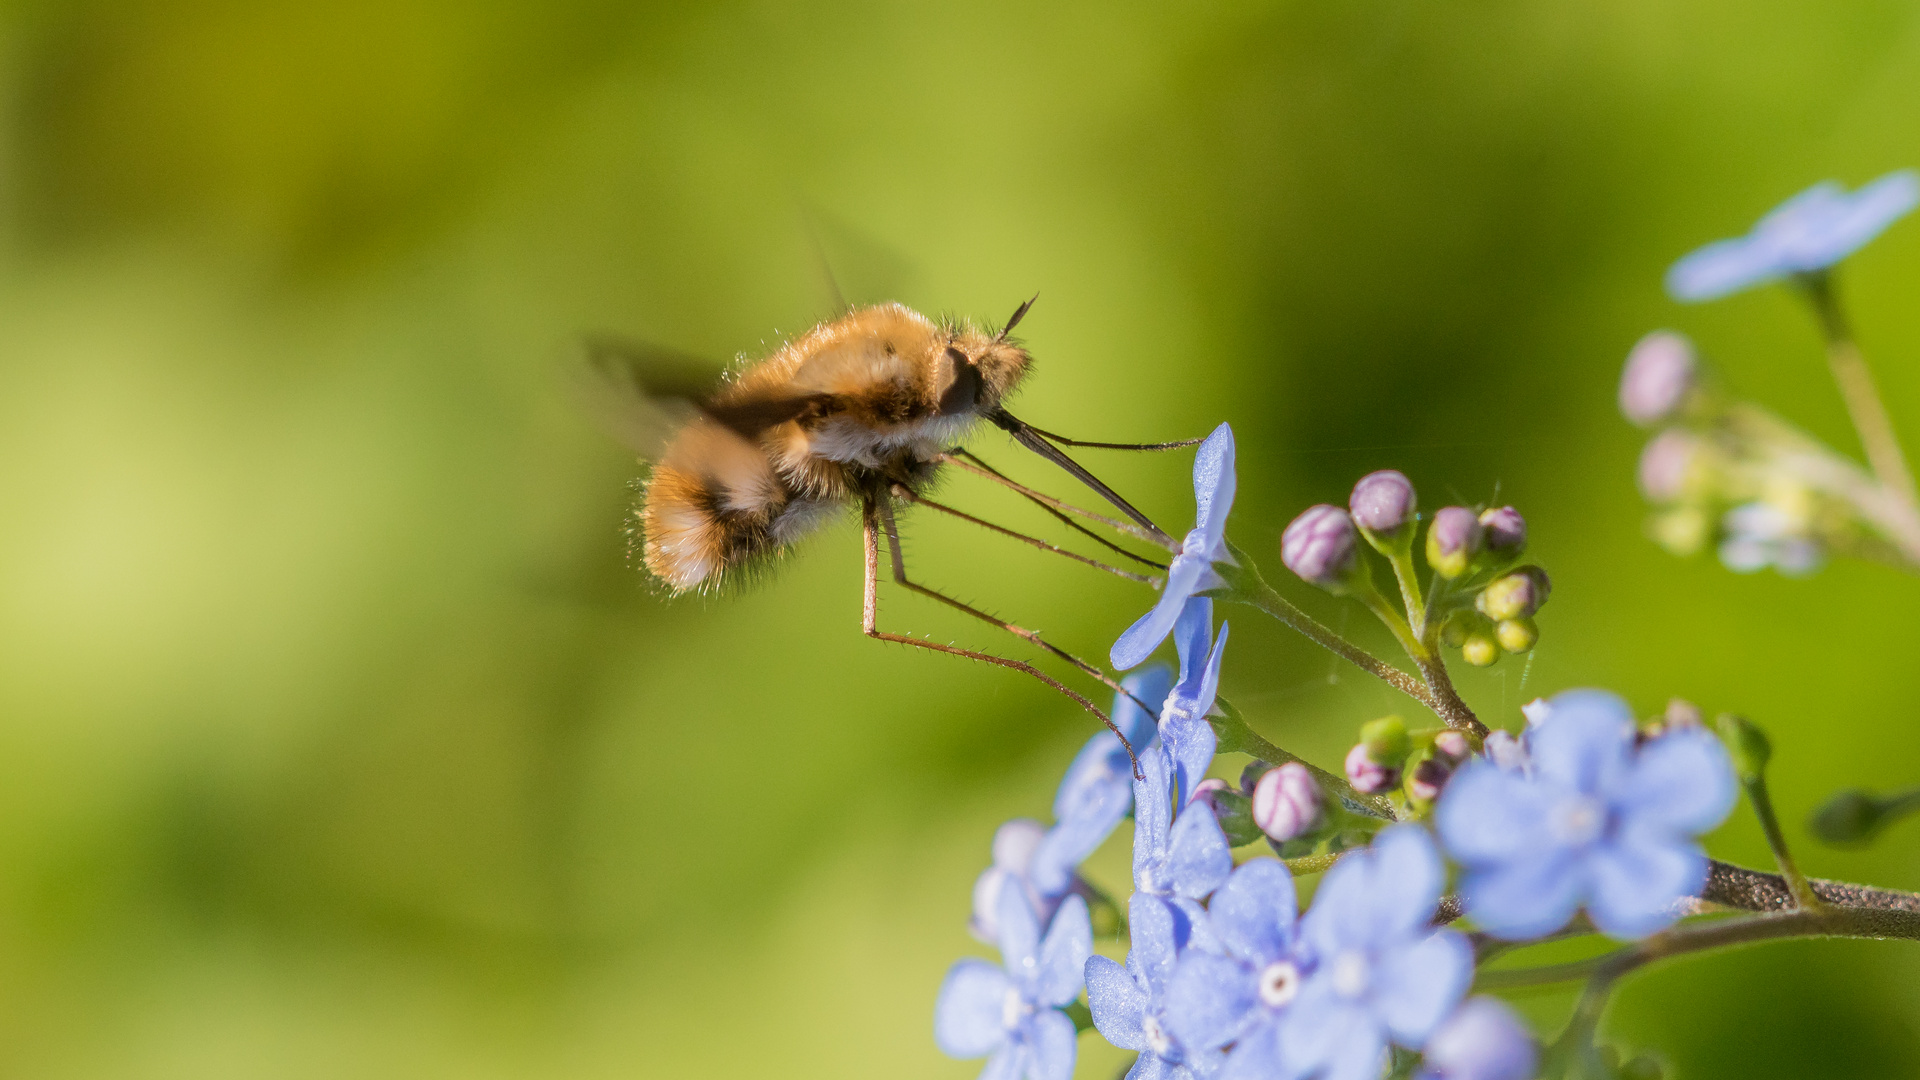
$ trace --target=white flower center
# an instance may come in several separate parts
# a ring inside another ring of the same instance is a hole
[[[1173,1047],[1173,1041],[1154,1016],[1148,1015],[1143,1018],[1143,1032],[1150,1047],[1155,1054],[1163,1058],[1167,1057]]]
[[[1003,1000],[1003,1025],[1008,1029],[1016,1028],[1033,1010],[1016,988],[1009,987],[1006,991]]]
[[[1288,1004],[1297,994],[1300,982],[1298,969],[1291,962],[1279,961],[1269,965],[1260,973],[1258,985],[1260,998],[1268,1007],[1281,1008]]]
[[[1587,796],[1576,796],[1561,803],[1551,814],[1550,829],[1556,838],[1567,845],[1584,845],[1598,838],[1604,830],[1607,818],[1606,806],[1598,800]]]
[[[1330,973],[1331,984],[1336,993],[1349,998],[1358,997],[1366,992],[1371,982],[1370,962],[1361,952],[1349,950],[1339,954],[1332,963]]]

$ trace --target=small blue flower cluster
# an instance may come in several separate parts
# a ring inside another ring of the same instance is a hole
[[[1076,1000],[1084,987],[1090,1024],[1113,1045],[1138,1053],[1129,1080],[1376,1079],[1397,1061],[1427,1080],[1528,1080],[1538,1060],[1534,1040],[1519,1020],[1494,998],[1466,998],[1476,975],[1474,948],[1442,915],[1450,862],[1459,868],[1457,904],[1483,933],[1525,941],[1557,932],[1581,916],[1615,938],[1639,938],[1671,924],[1706,878],[1706,859],[1694,839],[1723,820],[1735,796],[1733,769],[1719,741],[1696,725],[1642,732],[1623,700],[1598,691],[1573,691],[1531,707],[1529,728],[1518,738],[1496,733],[1478,753],[1453,733],[1463,761],[1436,780],[1435,799],[1404,805],[1400,821],[1350,819],[1372,832],[1338,848],[1305,913],[1299,911],[1292,866],[1271,856],[1236,861],[1218,780],[1205,780],[1218,746],[1214,715],[1227,627],[1214,638],[1211,590],[1218,589],[1234,483],[1232,434],[1223,424],[1199,450],[1195,471],[1198,523],[1176,556],[1163,597],[1114,646],[1117,667],[1140,665],[1171,634],[1181,662],[1178,677],[1149,668],[1125,683],[1132,696],[1163,702],[1157,722],[1121,695],[1115,720],[1139,752],[1139,780],[1114,734],[1095,735],[1066,772],[1050,829],[1026,820],[1004,826],[974,896],[974,931],[1000,947],[1002,966],[967,958],[950,969],[935,1008],[936,1043],[951,1057],[989,1057],[982,1080],[1068,1080],[1074,1065]],[[1089,902],[1107,902],[1078,869],[1130,811],[1135,823],[1125,963],[1093,953]],[[1287,816],[1289,832],[1321,802],[1338,815],[1337,800],[1312,792]],[[1303,765],[1291,764],[1288,787],[1313,784]]]

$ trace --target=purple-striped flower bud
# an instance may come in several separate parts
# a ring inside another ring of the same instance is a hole
[[[1547,602],[1551,591],[1551,582],[1544,570],[1537,566],[1527,565],[1509,572],[1492,581],[1476,598],[1475,607],[1491,619],[1498,621],[1531,617]]]
[[[1351,493],[1349,505],[1353,521],[1362,528],[1382,537],[1394,535],[1414,520],[1417,504],[1415,488],[1404,474],[1396,470],[1381,470],[1367,475],[1357,482]]]
[[[1297,516],[1284,532],[1281,541],[1282,562],[1304,580],[1331,590],[1343,585],[1356,566],[1356,533],[1353,521],[1345,510],[1331,505],[1322,504],[1311,507]]]
[[[1400,770],[1378,764],[1369,756],[1367,746],[1363,743],[1354,746],[1347,755],[1344,764],[1346,778],[1355,790],[1367,794],[1374,794],[1388,790],[1397,785],[1400,778]]]
[[[1622,413],[1635,425],[1650,427],[1670,418],[1680,410],[1697,380],[1697,366],[1693,348],[1685,337],[1669,331],[1657,331],[1644,336],[1632,349],[1626,363],[1619,388],[1619,403]]]
[[[1231,790],[1227,782],[1221,778],[1210,777],[1202,780],[1197,784],[1189,797],[1190,802],[1200,802],[1210,807],[1214,806],[1214,796],[1218,793]]]
[[[1677,502],[1685,495],[1689,478],[1699,445],[1697,438],[1682,430],[1670,429],[1657,436],[1644,448],[1638,464],[1638,482],[1644,496],[1653,503]]]
[[[1485,546],[1488,551],[1504,560],[1515,558],[1524,550],[1527,539],[1527,528],[1525,520],[1515,508],[1507,506],[1487,510],[1480,514],[1479,521],[1482,526]]]
[[[1472,559],[1481,549],[1484,539],[1484,532],[1477,516],[1469,509],[1455,506],[1443,508],[1436,513],[1428,532],[1426,552],[1428,564],[1441,577],[1449,579],[1458,578],[1466,572]]]
[[[1419,760],[1407,779],[1406,788],[1409,798],[1419,802],[1431,802],[1438,798],[1454,771],[1455,765],[1442,756],[1436,755]]]
[[[1253,820],[1265,834],[1274,841],[1283,842],[1297,838],[1309,832],[1321,817],[1321,794],[1309,770],[1299,762],[1289,762],[1267,772],[1256,785],[1252,798]]]

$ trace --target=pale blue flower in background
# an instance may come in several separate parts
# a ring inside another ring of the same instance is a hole
[[[1080,863],[1096,850],[1133,808],[1132,760],[1114,732],[1103,729],[1089,740],[1068,769],[1057,792],[1054,807],[1055,825],[1040,839],[1029,870],[1032,885],[1041,896],[1061,896],[1069,887]],[[1138,754],[1149,745],[1157,731],[1156,717],[1140,707],[1133,697],[1162,708],[1169,704],[1170,671],[1160,664],[1127,676],[1121,683],[1126,693],[1116,694],[1111,718]]]
[[[1529,1031],[1508,1006],[1493,997],[1481,996],[1468,1000],[1434,1032],[1424,1048],[1422,1067],[1417,1080],[1531,1080],[1535,1075],[1539,1051]]]
[[[1225,584],[1213,567],[1215,562],[1232,562],[1223,535],[1235,492],[1234,443],[1230,425],[1223,423],[1203,442],[1196,453],[1193,476],[1196,502],[1196,526],[1185,535],[1181,550],[1170,562],[1161,596],[1152,609],[1121,634],[1109,654],[1115,669],[1127,670],[1143,662],[1174,629],[1187,598]]]
[[[1767,281],[1830,267],[1868,242],[1920,203],[1920,174],[1903,169],[1880,178],[1851,193],[1829,180],[1796,195],[1767,215],[1745,236],[1714,242],[1691,253],[1672,265],[1665,280],[1669,294],[1682,301],[1703,301],[1718,298]]]
[[[1609,693],[1587,690],[1561,693],[1527,733],[1528,762],[1523,770],[1507,771],[1484,759],[1471,761],[1454,775],[1436,809],[1435,822],[1448,854],[1466,870],[1460,889],[1468,914],[1487,932],[1510,940],[1538,937],[1562,928],[1582,906],[1599,930],[1618,938],[1637,939],[1667,926],[1677,917],[1675,902],[1698,891],[1706,879],[1706,857],[1693,838],[1720,824],[1732,807],[1737,791],[1729,757],[1719,740],[1701,728],[1676,728],[1639,746],[1633,714],[1624,701]]]
[[[1000,892],[999,931],[1003,965],[976,958],[961,959],[948,971],[935,1006],[935,1040],[941,1051],[954,1058],[989,1057],[980,1080],[1069,1080],[1074,1068],[1076,1032],[1074,1023],[1060,1008],[1079,996],[1088,957],[1093,953],[1089,911],[1080,896],[1068,896],[1043,938],[1039,919],[1020,889],[1005,889]]]

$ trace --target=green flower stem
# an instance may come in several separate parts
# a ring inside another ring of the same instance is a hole
[[[1226,588],[1212,594],[1224,599],[1247,604],[1260,610],[1404,693],[1439,714],[1437,702],[1421,680],[1375,657],[1350,643],[1281,596],[1266,583],[1246,554],[1229,542],[1229,550],[1239,565],[1216,563],[1215,568],[1226,581]]]
[[[1903,498],[1910,507],[1920,502],[1914,481],[1873,378],[1852,335],[1828,270],[1820,270],[1797,277],[1819,320],[1827,348],[1829,364],[1872,469],[1880,482]]]
[[[1728,404],[1720,415],[1724,430],[1762,459],[1761,472],[1783,474],[1853,507],[1865,521],[1887,538],[1898,551],[1897,565],[1911,571],[1920,570],[1920,507],[1898,492],[1892,490],[1864,468],[1761,407],[1744,401]],[[1885,559],[1884,554],[1869,550],[1867,554]]]
[[[1809,880],[1797,866],[1786,841],[1771,802],[1764,774],[1742,781],[1746,794],[1761,824],[1768,843],[1797,907],[1812,910],[1827,906],[1812,890]]]
[[[1216,563],[1215,567],[1227,584],[1210,595],[1256,607],[1286,625],[1413,698],[1450,725],[1482,739],[1488,731],[1454,689],[1436,649],[1433,628],[1427,629],[1428,642],[1418,642],[1410,654],[1423,675],[1415,677],[1356,647],[1282,597],[1266,583],[1247,554],[1229,541],[1228,548],[1236,564]]]
[[[1218,714],[1208,717],[1217,737],[1217,751],[1242,753],[1274,765],[1297,762],[1307,768],[1323,791],[1333,796],[1347,809],[1364,816],[1392,821],[1397,819],[1392,803],[1383,796],[1363,794],[1355,790],[1345,778],[1321,768],[1271,743],[1252,730],[1239,710],[1223,697],[1215,697]]]
[[[1385,552],[1399,586],[1403,605],[1414,635],[1417,639],[1425,640],[1428,634],[1428,619],[1430,608],[1427,601],[1423,599],[1410,544],[1390,548]]]
[[[1546,1076],[1562,1070],[1568,1075],[1602,1075],[1593,1044],[1594,1033],[1614,985],[1624,976],[1653,962],[1691,953],[1760,942],[1812,937],[1920,940],[1920,911],[1830,907],[1819,910],[1800,910],[1685,925],[1656,934],[1632,946],[1586,961],[1507,973],[1487,973],[1475,982],[1480,987],[1535,985],[1585,976],[1589,979],[1565,1031],[1549,1050]],[[1488,980],[1495,974],[1506,976],[1499,984]]]

